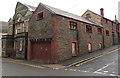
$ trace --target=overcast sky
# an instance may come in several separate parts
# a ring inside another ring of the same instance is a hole
[[[0,8],[1,12],[0,13],[0,21],[8,21],[10,17],[11,18],[15,12],[15,8],[18,1],[24,3],[22,4],[27,4],[37,7],[40,2],[41,2],[48,5],[64,10],[70,12],[74,14],[80,15],[80,16],[88,9],[95,12],[96,13],[100,14],[100,8],[104,8],[104,14],[106,18],[113,20],[115,19],[115,15],[117,15],[118,18],[118,3],[120,0],[1,0],[0,4]]]

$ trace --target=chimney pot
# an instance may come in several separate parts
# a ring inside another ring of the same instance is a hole
[[[104,16],[104,9],[102,8],[101,7],[100,12],[101,16]]]

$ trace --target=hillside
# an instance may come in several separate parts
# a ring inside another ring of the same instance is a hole
[[[0,21],[0,33],[6,33],[8,28],[8,22]]]

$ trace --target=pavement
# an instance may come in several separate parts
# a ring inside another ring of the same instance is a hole
[[[80,56],[74,57],[71,59],[63,61],[57,64],[41,64],[40,62],[36,61],[34,61],[22,60],[7,58],[1,58],[12,62],[14,62],[22,64],[31,66],[35,67],[39,67],[39,65],[42,69],[42,67],[45,68],[59,69],[66,68],[66,67],[70,67],[77,64],[78,63],[83,62],[89,59],[91,59],[105,53],[119,48],[120,46],[120,45],[115,45],[113,46],[112,46],[108,48],[107,48],[97,51],[90,53],[85,54]]]
[[[107,52],[120,48],[120,45],[113,45],[115,46],[111,46],[111,47],[100,50],[92,52],[93,53],[89,53],[75,57],[74,57],[71,59],[66,60],[59,63],[61,65],[69,67],[76,64],[80,62],[86,61],[87,60],[98,56]]]

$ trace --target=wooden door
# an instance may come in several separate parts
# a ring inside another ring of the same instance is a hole
[[[51,42],[49,41],[43,41],[39,42],[36,42],[32,43],[32,49],[33,59],[45,61],[50,61],[51,59]]]

